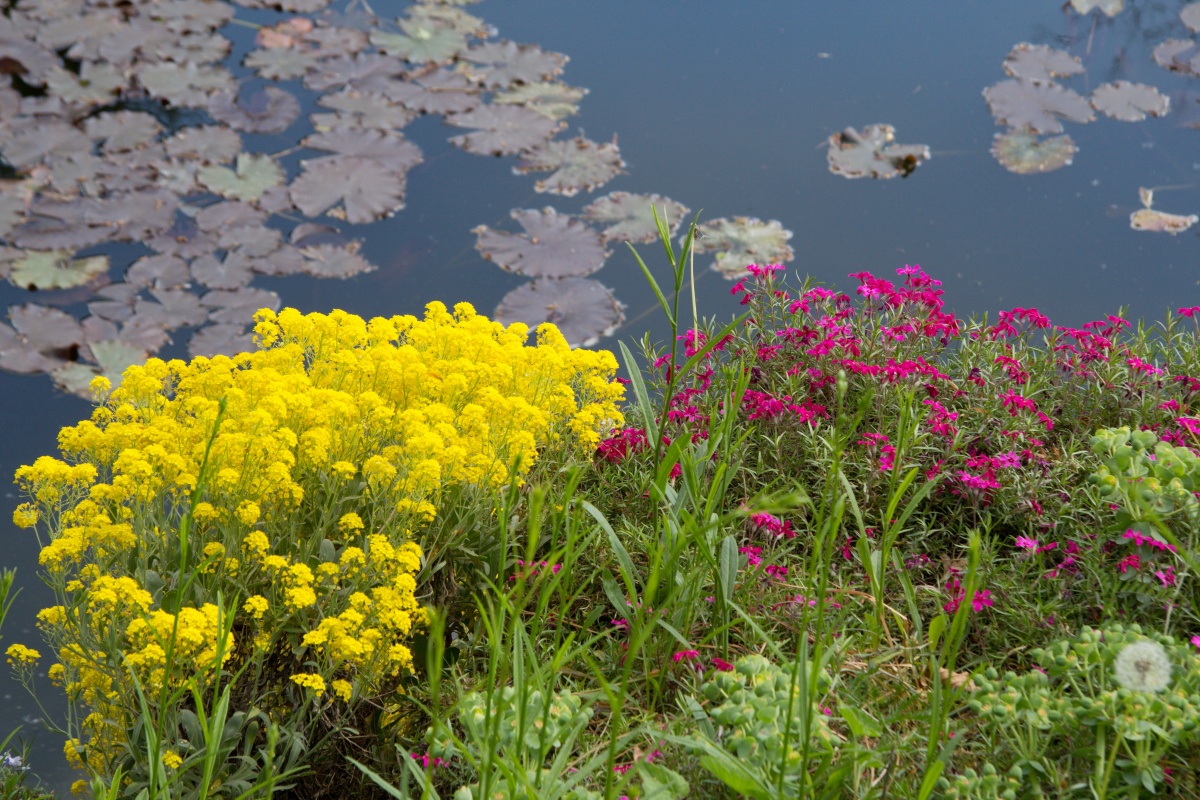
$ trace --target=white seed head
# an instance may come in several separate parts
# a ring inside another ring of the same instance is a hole
[[[1170,683],[1172,667],[1171,661],[1162,645],[1149,639],[1142,639],[1126,646],[1118,655],[1115,661],[1115,678],[1122,686],[1133,691],[1160,692],[1167,688]]]

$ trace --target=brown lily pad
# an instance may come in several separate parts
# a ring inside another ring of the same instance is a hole
[[[599,144],[583,137],[568,140],[545,142],[524,153],[514,170],[519,174],[527,174],[531,172],[554,170],[553,174],[536,182],[535,191],[548,192],[570,197],[581,191],[591,191],[620,174],[625,163],[621,158],[616,142]]]
[[[564,125],[522,107],[509,106],[483,105],[475,109],[447,117],[446,123],[460,127],[478,129],[470,133],[453,137],[449,141],[456,146],[475,154],[497,156],[514,154],[532,149],[553,137]]]
[[[623,306],[610,291],[597,281],[587,278],[570,277],[559,279],[538,279],[527,283],[508,293],[500,302],[495,311],[495,319],[506,325],[521,321],[533,328],[547,322],[554,324],[571,346],[589,347],[613,333],[624,320]]]
[[[232,91],[220,91],[213,94],[209,100],[207,110],[216,119],[238,130],[254,133],[281,133],[291,126],[300,114],[300,104],[293,94],[276,87],[269,86],[250,92],[243,91],[235,95]]]
[[[533,83],[549,80],[561,74],[564,66],[569,59],[562,54],[545,51],[535,45],[519,45],[511,41],[485,43],[468,49],[462,56],[467,63],[467,73],[472,80],[489,89],[506,88],[514,84]]]
[[[505,270],[533,277],[562,277],[587,275],[600,269],[609,254],[604,248],[598,232],[566,214],[558,214],[552,207],[541,210],[514,209],[510,215],[524,228],[524,235],[494,230],[486,226],[479,226],[471,231],[477,235],[476,247],[486,259],[492,261]]]
[[[1086,124],[1094,119],[1090,103],[1077,93],[1058,84],[1017,79],[1003,81],[985,89],[983,93],[993,115],[999,123],[1015,127],[1026,127],[1036,133],[1063,133],[1062,120]]]
[[[1153,86],[1122,81],[1099,85],[1092,93],[1091,102],[1095,109],[1114,119],[1130,122],[1143,121],[1147,115],[1158,117],[1168,113],[1170,105],[1169,98],[1161,93]]]
[[[303,172],[292,181],[290,188],[292,202],[307,216],[313,217],[340,203],[344,209],[346,220],[353,223],[363,223],[385,217],[404,207],[406,184],[404,172],[391,167],[374,158],[355,156],[334,156],[303,162]]]
[[[922,163],[930,158],[929,148],[924,145],[894,145],[894,127],[884,124],[872,124],[859,131],[849,128],[830,136],[827,157],[830,171],[850,179],[866,177],[885,179],[898,176],[906,177]]]
[[[1080,58],[1061,50],[1056,50],[1044,45],[1037,45],[1026,43],[1020,43],[1014,47],[1004,61],[1004,69],[1012,77],[1021,79],[1049,81],[1056,77],[1064,77],[1085,73]]]

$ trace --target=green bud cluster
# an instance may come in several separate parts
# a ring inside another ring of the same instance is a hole
[[[797,774],[804,766],[798,743],[803,730],[802,714],[808,713],[808,729],[810,738],[828,750],[840,742],[840,737],[832,731],[823,714],[800,706],[799,687],[793,687],[792,674],[760,655],[750,655],[738,659],[732,672],[718,672],[702,685],[702,693],[711,704],[707,712],[713,723],[724,728],[721,745],[739,759],[769,772],[784,766],[785,774]]]
[[[942,792],[939,796],[947,800],[1016,800],[1023,785],[1023,772],[1020,767],[1015,766],[1005,775],[1000,775],[991,763],[984,765],[980,774],[969,768],[952,778],[940,778],[938,784]]]
[[[511,755],[523,756],[533,762],[543,758],[589,721],[593,715],[591,707],[584,707],[578,697],[569,692],[558,692],[548,697],[538,689],[528,692],[522,709],[514,687],[509,686],[487,694],[474,692],[461,697],[458,707],[458,719],[466,733],[465,741],[477,757],[489,741]],[[441,736],[431,733],[429,755],[447,759],[455,754],[454,740],[446,731]]]
[[[1132,431],[1127,427],[1099,430],[1091,439],[1091,450],[1105,461],[1088,479],[1091,484],[1098,486],[1101,496],[1115,500],[1120,495],[1126,500],[1126,510],[1136,519],[1143,519],[1142,508],[1163,519],[1181,513],[1194,522],[1200,514],[1200,503],[1193,493],[1200,490],[1200,458],[1186,448],[1172,446],[1159,440],[1151,431]]]

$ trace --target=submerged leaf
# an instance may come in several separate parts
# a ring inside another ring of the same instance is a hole
[[[1052,171],[1072,163],[1076,148],[1069,136],[1063,135],[1039,141],[1035,135],[1026,129],[1016,129],[1003,134],[996,134],[991,153],[1007,170],[1019,174],[1028,174]]]
[[[202,167],[196,173],[198,181],[209,190],[226,197],[250,201],[257,199],[268,188],[283,183],[285,176],[282,170],[270,155],[241,153],[237,157],[235,170],[213,165]]]
[[[1094,119],[1091,106],[1086,99],[1075,92],[1057,84],[1016,79],[1002,81],[985,89],[983,94],[997,122],[1014,127],[1027,127],[1035,133],[1063,133],[1063,128],[1059,118],[1078,123],[1087,123]]]
[[[624,192],[614,192],[598,199],[583,209],[581,217],[591,221],[611,224],[600,233],[606,243],[614,241],[651,242],[659,236],[652,208],[657,209],[659,218],[667,222],[669,235],[673,236],[689,209],[682,204],[656,194],[632,194]]]
[[[12,284],[31,290],[65,289],[83,285],[108,271],[109,263],[107,256],[100,255],[75,259],[71,250],[56,250],[52,251],[31,251],[13,262],[8,278]]]
[[[615,142],[599,144],[581,137],[569,140],[547,142],[537,146],[523,155],[513,171],[519,174],[527,174],[534,171],[556,170],[553,174],[535,184],[535,191],[548,192],[572,197],[580,191],[591,191],[619,174],[625,165]]]
[[[696,250],[703,252],[718,252],[712,267],[729,279],[745,276],[746,265],[753,263],[762,265],[782,263],[794,259],[794,252],[787,242],[794,235],[775,220],[764,222],[756,218],[736,216],[731,220],[727,218],[715,219],[698,226],[699,236],[696,240]]]
[[[216,119],[235,129],[255,133],[281,133],[291,126],[300,113],[300,104],[293,94],[278,88],[270,86],[248,93],[243,92],[236,95],[230,91],[215,92],[209,100],[207,110]]]
[[[865,127],[860,131],[850,128],[830,136],[827,157],[830,171],[850,179],[865,177],[888,179],[899,175],[906,177],[922,163],[930,158],[929,148],[924,145],[904,145],[892,144],[894,137],[894,128],[886,124],[873,124]]]
[[[1094,10],[1099,10],[1111,18],[1124,9],[1124,0],[1070,0],[1070,4],[1079,14],[1086,14]]]
[[[521,321],[533,328],[547,322],[554,324],[571,346],[591,347],[602,337],[610,336],[624,320],[623,307],[610,291],[597,281],[587,278],[570,277],[559,279],[538,279],[527,283],[508,293],[500,302],[495,311],[495,319],[506,325]]]
[[[1026,43],[1020,43],[1015,46],[1004,61],[1004,69],[1011,76],[1019,79],[1048,81],[1056,77],[1066,77],[1072,75],[1081,74],[1085,71],[1079,58],[1064,51],[1053,49],[1045,45],[1037,45]]]
[[[449,140],[454,145],[479,155],[510,155],[531,149],[552,137],[562,128],[563,124],[521,107],[484,105],[473,110],[447,117],[446,123],[460,127],[479,129],[470,133],[454,137]]]
[[[1150,85],[1132,83],[1128,81],[1118,81],[1099,85],[1092,93],[1091,102],[1096,109],[1110,117],[1121,121],[1136,122],[1144,120],[1147,114],[1157,117],[1165,115],[1169,109],[1169,98]]]
[[[476,247],[486,259],[492,261],[505,270],[534,277],[550,277],[583,276],[599,270],[609,254],[604,248],[599,235],[595,230],[565,214],[560,215],[552,208],[548,207],[540,211],[529,209],[514,209],[510,215],[525,229],[525,235],[493,230],[486,226],[479,226],[471,231],[477,235]]]

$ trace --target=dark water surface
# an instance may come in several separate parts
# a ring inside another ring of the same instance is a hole
[[[1035,305],[1059,324],[1077,325],[1125,306],[1133,317],[1161,318],[1164,309],[1200,303],[1196,232],[1174,237],[1129,229],[1139,186],[1159,187],[1155,207],[1182,214],[1200,210],[1200,158],[1195,81],[1154,65],[1150,52],[1163,38],[1190,36],[1177,17],[1181,2],[1136,2],[1112,20],[1078,16],[1054,0],[785,2],[709,0],[489,0],[468,9],[498,28],[501,36],[570,55],[562,81],[591,90],[567,130],[604,142],[617,135],[628,172],[590,195],[563,198],[533,193],[534,177],[511,174],[516,158],[482,158],[454,149],[444,139],[461,132],[434,118],[416,120],[404,130],[425,152],[425,162],[409,172],[407,208],[392,219],[352,230],[379,271],[342,282],[296,277],[256,281],[279,292],[284,303],[311,312],[341,307],[364,316],[418,313],[428,300],[469,301],[485,314],[523,280],[481,259],[469,229],[481,224],[512,230],[509,209],[550,206],[573,213],[607,191],[658,192],[703,212],[702,219],[738,215],[775,219],[794,232],[792,269],[848,291],[854,284],[846,273],[867,270],[883,276],[914,262],[942,281],[948,310],[967,315]],[[1006,172],[988,153],[997,127],[980,92],[1006,77],[1001,63],[1013,45],[1024,41],[1064,48],[1081,57],[1087,74],[1062,81],[1085,96],[1100,83],[1119,79],[1153,84],[1173,100],[1170,116],[1128,124],[1101,117],[1089,125],[1065,125],[1080,149],[1071,166],[1045,175],[1021,176]],[[0,476],[54,449],[57,430],[90,413],[86,402],[55,392],[47,377],[0,374],[0,407],[7,423],[0,448]],[[899,142],[929,144],[933,158],[906,179],[850,181],[828,172],[824,143],[833,132],[874,123],[892,124]],[[39,646],[33,615],[53,600],[36,577],[36,541],[9,521],[18,498],[10,487],[0,517],[0,564],[18,567],[21,590],[2,640]],[[58,739],[36,723],[44,712],[0,669],[0,738],[18,723],[34,741],[33,766],[46,785],[63,791],[70,782]],[[628,306],[623,339],[666,336],[636,264],[622,245],[595,276]],[[734,311],[726,280],[706,269],[697,284],[701,313],[726,318]],[[246,137],[247,146],[279,151],[295,142],[281,137]],[[48,713],[61,720],[64,705],[47,685],[39,693]],[[254,32],[231,26],[226,29],[239,59]],[[373,6],[381,16],[396,16],[407,4],[382,0]],[[25,301],[22,292],[5,286],[0,292],[4,305]],[[662,266],[660,249],[642,246],[649,263]]]

